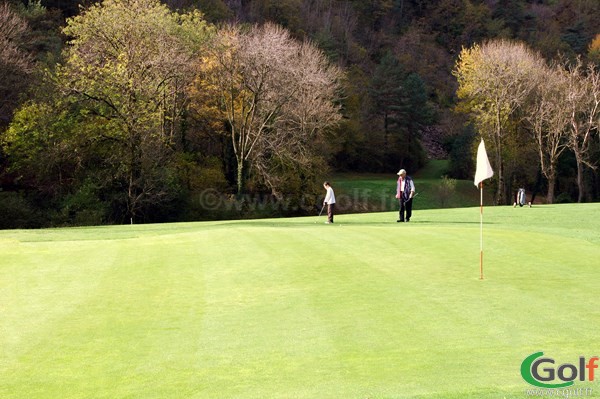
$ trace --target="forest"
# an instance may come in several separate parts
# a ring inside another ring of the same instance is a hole
[[[401,166],[414,174],[430,159],[448,159],[447,178],[473,179],[476,147],[483,137],[495,175],[491,182],[496,205],[511,204],[513,194],[520,186],[537,193],[539,203],[590,202],[600,199],[600,28],[600,2],[594,0],[83,0],[0,0],[0,228],[32,228],[52,226],[163,222],[312,214],[323,195],[321,183],[333,173],[389,173],[392,177]]]

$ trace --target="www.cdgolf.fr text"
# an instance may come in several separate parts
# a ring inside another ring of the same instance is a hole
[[[582,397],[595,397],[593,388],[575,388],[553,389],[529,389],[525,392],[527,397],[544,397],[565,398],[563,399]]]

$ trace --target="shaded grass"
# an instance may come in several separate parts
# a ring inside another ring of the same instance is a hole
[[[0,272],[0,398],[317,398],[473,398],[524,397],[527,386],[518,373],[521,361],[538,349],[561,362],[574,362],[580,356],[597,355],[597,331],[600,326],[600,311],[597,304],[598,258],[600,254],[599,204],[523,208],[491,207],[484,209],[485,280],[479,281],[479,208],[416,211],[410,224],[396,224],[394,212],[336,216],[337,225],[323,226],[324,219],[307,218],[0,232],[0,247],[4,257]]]

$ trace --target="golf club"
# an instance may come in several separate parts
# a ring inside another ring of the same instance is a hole
[[[415,193],[411,199],[415,198],[418,194],[419,196],[419,193]],[[406,201],[404,201],[404,204],[406,204],[410,199]]]
[[[324,209],[325,205],[325,203],[324,203],[319,213],[318,217],[320,217]],[[313,222],[316,224],[317,222],[318,221]]]

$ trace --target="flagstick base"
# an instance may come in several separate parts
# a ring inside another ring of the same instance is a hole
[[[484,279],[483,272],[483,251],[480,251],[480,280],[482,280]]]

